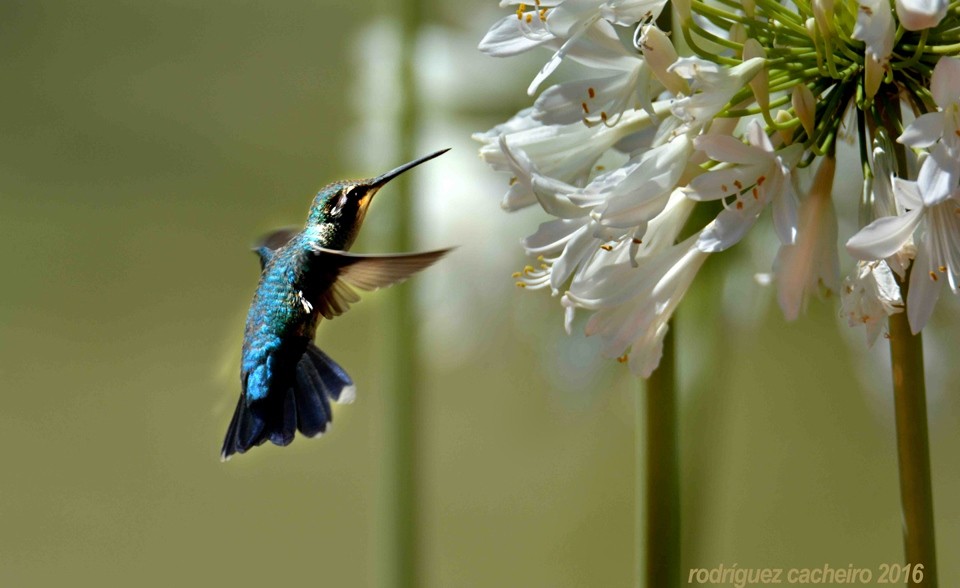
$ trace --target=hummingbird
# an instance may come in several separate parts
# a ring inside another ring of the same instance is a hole
[[[450,249],[413,253],[381,254],[348,254],[374,196],[388,182],[408,170],[449,151],[444,149],[417,159],[372,179],[338,181],[325,186],[315,195],[304,229],[280,229],[266,235],[254,247],[261,264],[260,280],[247,316],[241,356],[241,393],[221,450],[222,461],[269,441],[282,447],[292,443],[296,431],[313,438],[325,432],[332,419],[331,402],[351,403],[355,396],[355,385],[345,370],[313,343],[320,319],[332,319],[342,314],[360,299],[356,289],[370,291],[399,283],[441,259]]]

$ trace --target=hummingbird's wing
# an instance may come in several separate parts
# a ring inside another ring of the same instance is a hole
[[[264,235],[254,244],[253,250],[259,257],[262,271],[273,256],[276,251],[285,245],[295,236],[300,232],[300,229],[292,227],[285,227],[287,228],[278,229]]]
[[[355,254],[318,247],[313,247],[309,273],[312,289],[315,294],[310,301],[322,316],[328,319],[338,316],[349,309],[350,304],[358,301],[359,297],[353,288],[370,291],[399,283],[434,263],[452,249],[406,254]]]

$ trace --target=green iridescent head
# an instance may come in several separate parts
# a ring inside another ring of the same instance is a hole
[[[328,223],[358,229],[362,223],[373,196],[387,183],[404,172],[444,153],[449,149],[443,149],[405,164],[377,177],[370,179],[334,182],[321,189],[314,199],[307,222],[308,226]]]

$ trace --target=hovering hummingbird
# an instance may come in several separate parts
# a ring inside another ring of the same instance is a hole
[[[241,362],[242,391],[222,448],[222,460],[268,441],[284,447],[293,441],[296,430],[311,438],[323,433],[332,419],[330,400],[347,404],[354,399],[355,385],[344,369],[313,343],[320,318],[331,319],[347,311],[360,298],[354,289],[371,291],[398,283],[439,260],[449,249],[419,253],[363,255],[346,253],[356,238],[373,196],[390,180],[420,164],[447,152],[446,148],[410,162],[380,176],[367,180],[333,182],[317,192],[303,230],[281,229],[266,235],[254,250],[259,255],[262,275],[247,316]]]

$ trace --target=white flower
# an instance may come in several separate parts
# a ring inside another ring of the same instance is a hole
[[[619,123],[614,126],[601,125],[590,127],[578,122],[567,125],[543,125],[532,119],[532,110],[528,109],[510,121],[485,133],[476,134],[473,138],[485,144],[480,148],[480,157],[498,171],[511,171],[509,159],[503,150],[500,135],[505,136],[510,148],[523,151],[540,174],[571,184],[585,181],[599,157],[624,136],[650,125],[652,121],[649,112],[631,110],[624,113]],[[502,205],[505,210],[516,210],[534,204],[537,198],[528,188],[520,183],[514,183],[503,198]],[[656,112],[666,109],[666,104],[653,105]]]
[[[645,25],[638,28],[639,35],[634,42],[635,47],[642,52],[645,61],[661,84],[670,92],[675,95],[686,94],[690,93],[689,87],[685,80],[678,74],[667,70],[678,60],[678,55],[668,36],[654,25]]]
[[[699,129],[711,122],[714,116],[724,108],[736,92],[743,88],[764,66],[765,60],[757,56],[731,68],[725,68],[713,62],[694,57],[682,57],[667,69],[692,82],[692,94],[676,101],[673,108],[674,115],[683,120],[693,129]]]
[[[960,180],[960,60],[944,57],[939,60],[932,75],[930,91],[940,110],[921,115],[906,128],[897,141],[914,148],[930,148],[930,154],[921,167],[917,181],[924,188],[922,192],[926,205],[934,204],[949,197]]]
[[[679,135],[662,144],[644,151],[616,171],[603,178],[604,182],[595,182],[584,189],[585,194],[598,191],[596,185],[602,185],[606,192],[605,203],[597,209],[600,224],[607,227],[626,228],[644,225],[662,211],[687,165],[688,160],[693,150],[693,144],[687,135]]]
[[[896,0],[896,9],[897,15],[902,25],[906,30],[915,31],[937,26],[946,14],[948,6],[948,0]]]
[[[888,0],[860,0],[856,23],[852,34],[853,38],[865,42],[865,73],[867,96],[872,98],[879,88],[883,74],[888,66],[889,58],[893,49],[895,30],[894,23]]]
[[[912,331],[917,334],[926,324],[938,299],[944,276],[952,289],[957,292],[960,274],[960,191],[955,190],[948,199],[929,205],[921,195],[925,192],[923,185],[897,178],[894,186],[897,199],[908,212],[896,217],[882,217],[862,229],[847,242],[847,250],[857,258],[864,260],[877,260],[886,258],[898,252],[919,229],[919,236],[915,239],[917,251],[911,272],[907,302],[907,312]]]
[[[621,256],[619,260],[599,267],[586,279],[573,284],[561,302],[568,308],[567,321],[568,327],[572,316],[572,309],[577,307],[595,311],[585,327],[586,336],[597,336],[603,341],[602,354],[606,357],[629,361],[629,367],[634,374],[647,378],[658,365],[662,352],[663,339],[668,329],[667,323],[709,254],[697,249],[696,234],[681,244],[670,246],[644,259],[638,267],[634,267],[626,256]]]
[[[556,39],[555,35],[547,30],[543,19],[537,10],[525,11],[519,10],[516,15],[512,14],[503,18],[491,27],[478,46],[479,50],[489,55],[497,57],[507,57],[516,55],[551,42]]]
[[[839,262],[837,250],[837,222],[831,196],[836,160],[827,156],[820,164],[808,197],[800,207],[798,236],[795,244],[781,246],[775,265],[777,274],[778,300],[786,320],[795,320],[810,293],[817,292],[826,295],[836,291],[839,283]]]
[[[865,42],[867,55],[872,57],[880,63],[886,63],[893,49],[895,28],[888,0],[860,0],[856,23],[851,37]]]
[[[522,242],[527,254],[537,260],[515,275],[521,287],[547,289],[562,298],[568,330],[576,308],[592,313],[585,331],[602,339],[605,355],[629,360],[633,372],[648,376],[657,364],[668,319],[707,256],[739,243],[769,205],[780,246],[774,266],[780,305],[787,319],[797,318],[811,293],[839,291],[838,223],[831,193],[838,151],[848,148],[849,138],[874,141],[859,148],[864,179],[859,222],[865,226],[846,246],[862,262],[841,292],[848,321],[866,325],[868,341],[876,340],[886,316],[903,308],[898,286],[913,264],[906,312],[914,331],[924,326],[944,280],[957,290],[960,270],[960,62],[953,13],[947,0],[896,0],[896,14],[887,0],[720,3],[675,0],[670,7],[679,17],[670,36],[653,25],[666,0],[534,0],[533,5],[503,0],[500,5],[518,5],[514,14],[495,25],[480,44],[490,54],[511,55],[542,46],[553,53],[527,89],[532,95],[565,59],[585,68],[544,91],[529,110],[478,136],[484,161],[513,177],[502,206],[509,211],[536,204],[551,218]],[[907,105],[920,113],[897,140],[913,149],[906,161],[916,183],[896,180],[891,136],[895,109]],[[818,171],[801,205],[796,169],[809,166]],[[706,201],[719,201],[723,208],[712,221],[690,213]],[[676,245],[681,228],[690,218],[693,236]],[[691,56],[679,58],[672,42],[682,38]],[[634,26],[631,46],[621,26]],[[921,34],[904,32],[937,26]]]
[[[790,172],[802,153],[802,146],[792,145],[776,151],[758,121],[752,120],[745,132],[750,144],[746,145],[734,138],[726,135],[702,135],[695,140],[694,145],[714,160],[734,164],[733,166],[708,172],[693,179],[685,190],[690,198],[697,200],[714,200],[733,196],[733,204],[725,204],[725,210],[703,231],[698,245],[703,251],[714,252],[725,250],[738,242],[753,225],[767,204],[772,201],[775,228],[782,244],[792,244],[796,238],[797,224],[797,201]]]
[[[591,52],[591,67],[600,74],[586,79],[567,82],[552,87],[543,92],[534,104],[533,117],[547,124],[565,124],[580,121],[591,123],[615,124],[623,112],[638,103],[647,111],[652,113],[654,95],[651,72],[643,60],[630,52],[616,39],[610,48]],[[606,27],[597,27],[600,31]],[[577,57],[575,50],[572,57]]]
[[[903,311],[903,303],[899,287],[889,266],[883,261],[858,261],[854,275],[845,278],[841,291],[841,314],[847,317],[848,325],[852,327],[864,325],[868,348],[872,346],[882,331],[887,317]]]

